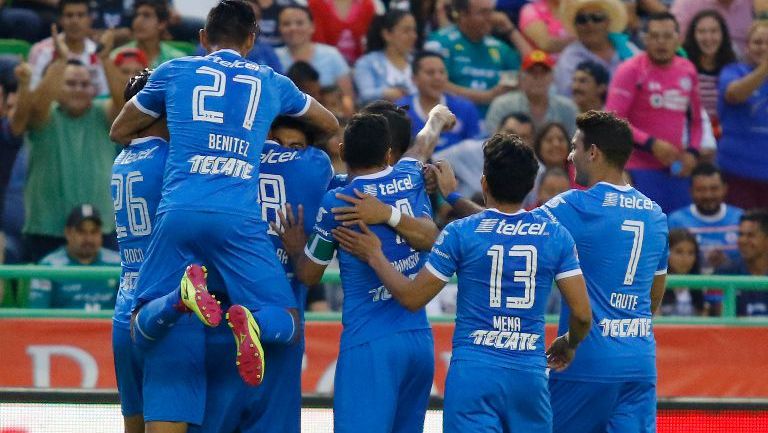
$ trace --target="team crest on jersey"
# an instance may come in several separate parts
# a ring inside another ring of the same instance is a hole
[[[690,91],[692,87],[692,83],[690,78],[688,77],[685,77],[681,78],[679,83],[681,88],[686,91]]]
[[[447,234],[445,230],[443,230],[439,235],[434,244],[436,246],[442,245]]]
[[[619,199],[619,194],[614,192],[609,192],[605,194],[605,196],[604,200],[602,204],[603,207],[613,207],[617,206]]]
[[[328,212],[323,208],[319,208],[316,218],[316,223],[320,223],[322,220],[324,214]]]
[[[545,206],[549,208],[555,208],[561,204],[565,204],[565,200],[559,195],[554,197],[545,203]]]
[[[364,185],[363,188],[363,192],[366,194],[373,196],[377,196],[377,190],[376,185]]]
[[[475,231],[477,233],[490,233],[495,227],[499,220],[498,218],[487,218],[480,221]]]

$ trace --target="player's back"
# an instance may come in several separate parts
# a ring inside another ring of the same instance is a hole
[[[133,100],[141,110],[154,115],[166,114],[171,140],[160,212],[173,209],[224,212],[260,218],[261,212],[253,204],[257,199],[259,162],[262,148],[272,121],[280,114],[298,115],[307,110],[310,100],[287,78],[274,72],[271,68],[248,61],[232,50],[224,49],[203,57],[184,57],[167,62],[155,70],[146,86]]]
[[[554,280],[581,274],[574,250],[574,241],[564,228],[543,217],[521,211],[513,214],[503,213],[496,209],[488,209],[478,214],[453,222],[447,226],[435,243],[428,265],[431,271],[445,281],[455,269],[458,279],[456,326],[454,334],[452,359],[482,362],[496,366],[537,372],[543,375],[546,367],[544,348],[545,311],[548,297]]]
[[[342,348],[372,340],[380,336],[404,330],[429,328],[424,309],[412,313],[399,304],[392,296],[369,266],[344,250],[338,250],[338,256],[344,297],[342,318],[344,329],[342,336]],[[431,206],[425,191],[421,163],[413,159],[403,158],[395,166],[370,175],[354,177],[347,186],[329,191],[323,199],[316,221],[315,230],[327,240],[332,240],[331,230],[338,225],[330,211],[333,207],[348,206],[348,203],[334,197],[338,193],[355,197],[354,189],[375,196],[384,203],[398,208],[402,213],[418,217],[431,217]],[[421,268],[426,255],[413,249],[388,225],[375,225],[370,228],[381,240],[383,252],[390,262],[402,273],[409,276],[415,275]]]
[[[129,323],[135,283],[138,273],[146,255],[154,225],[156,212],[160,201],[163,173],[168,151],[168,143],[159,137],[147,137],[133,140],[116,158],[113,166],[111,183],[117,235],[122,269],[119,289],[116,303],[114,320],[126,325]]]
[[[284,147],[273,141],[267,141],[262,151],[259,179],[259,200],[261,207],[262,219],[280,224],[277,212],[281,209],[284,213],[286,203],[290,203],[295,214],[300,203],[303,207],[305,233],[310,234],[322,199],[333,176],[331,161],[325,152],[312,146],[299,150]],[[268,232],[282,265],[292,282],[300,307],[303,307],[306,297],[306,287],[293,279],[293,269],[278,235],[270,228]]]
[[[564,378],[605,381],[618,381],[631,379],[646,380],[655,378],[655,344],[651,319],[651,288],[655,275],[666,273],[668,234],[666,217],[658,205],[633,188],[600,182],[586,191],[571,190],[554,198],[536,212],[548,213],[569,230],[575,239],[587,287],[593,314],[593,324],[588,337],[582,342],[572,365],[562,373],[555,373]],[[564,303],[560,321],[560,332],[567,330],[569,311]]]

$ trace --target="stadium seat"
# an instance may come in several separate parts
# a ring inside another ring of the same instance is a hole
[[[31,48],[31,44],[23,40],[15,39],[0,39],[0,55],[17,55],[22,57],[26,59]]]
[[[195,51],[196,51],[197,47],[196,45],[185,41],[166,41],[167,44],[183,52],[187,55],[194,55]]]

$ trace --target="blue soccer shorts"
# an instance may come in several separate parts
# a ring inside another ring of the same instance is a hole
[[[482,362],[463,360],[452,360],[447,374],[443,418],[444,433],[504,433],[508,432],[551,433],[552,419],[545,371],[539,372],[509,369]]]
[[[188,433],[209,433],[232,432],[250,433],[269,432],[300,433],[301,421],[301,370],[304,348],[303,341],[288,345],[264,345],[265,353],[265,379],[259,387],[251,387],[245,384],[239,375],[235,365],[235,344],[231,333],[226,327],[206,328],[206,343],[207,399],[204,419],[202,425],[189,427]]]
[[[145,422],[159,421],[174,422],[185,422],[189,424],[201,424],[205,413],[206,393],[205,350],[205,336],[204,325],[193,315],[187,313],[169,331],[164,337],[158,340],[144,352],[144,371],[143,382],[144,418]]]
[[[430,329],[399,332],[342,350],[337,361],[334,386],[334,433],[422,433],[424,421],[434,374],[434,343]]]
[[[122,415],[128,417],[143,414],[142,384],[143,380],[143,353],[132,342],[128,325],[120,324],[113,322],[112,340],[115,370]]]
[[[607,383],[572,381],[552,377],[549,382],[553,415],[553,433],[577,432],[584,433],[652,433],[656,431],[656,384],[652,381]]]
[[[173,210],[158,215],[155,228],[145,261],[142,267],[136,284],[137,290],[134,310],[143,303],[162,296],[178,288],[186,266],[192,263],[198,263],[216,270],[224,280],[227,297],[232,303],[242,305],[252,311],[258,310],[260,306],[275,306],[287,308],[296,308],[297,302],[283,269],[277,258],[274,247],[267,234],[267,225],[263,220],[223,213]],[[209,291],[217,291],[221,288],[209,286]]]

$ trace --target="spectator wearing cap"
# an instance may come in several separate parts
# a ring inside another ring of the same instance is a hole
[[[768,21],[761,20],[755,22],[749,32],[749,40],[744,61],[726,66],[721,72],[719,79],[719,88],[718,111],[722,129],[722,136],[717,148],[717,158],[726,180],[730,186],[728,194],[728,202],[746,209],[757,207],[768,207],[768,106],[766,102],[768,98]]]
[[[90,75],[86,66],[76,60],[67,60],[66,45],[59,41],[56,51],[61,53],[49,67],[37,90],[33,94],[29,89],[29,74],[19,74],[18,103],[11,119],[11,129],[17,134],[24,132],[29,148],[29,163],[25,193],[24,255],[26,261],[35,262],[64,243],[62,233],[67,212],[78,203],[92,203],[103,214],[112,214],[112,203],[110,191],[111,168],[118,149],[109,138],[109,129],[123,103],[124,83],[119,80],[120,73],[112,62],[108,60],[109,44],[100,52],[110,85],[112,99],[96,99]],[[114,221],[110,218],[102,225],[105,235],[114,232]]]
[[[627,14],[625,6],[618,0],[572,0],[566,3],[563,18],[563,23],[570,32],[576,35],[577,39],[565,48],[559,57],[554,71],[556,92],[564,96],[571,96],[571,90],[572,78],[577,65],[586,60],[590,60],[602,65],[612,74],[621,62],[631,57],[639,51],[636,46],[629,41],[627,36],[622,33],[627,24]]]
[[[268,66],[278,73],[282,74],[285,72],[281,63],[272,45],[265,41],[264,32],[264,28],[260,27],[261,31],[255,42],[253,47],[246,57],[249,60],[255,63]],[[252,8],[257,21],[263,23],[262,16],[263,18],[262,9],[256,0],[247,1]],[[197,55],[206,55],[207,53],[204,47],[199,43],[196,52]],[[270,25],[276,26],[276,22]],[[276,6],[273,2],[272,6]]]
[[[688,60],[676,55],[679,38],[679,29],[674,16],[668,13],[650,15],[646,24],[645,41],[647,52],[638,55],[622,64],[613,75],[608,93],[606,111],[612,111],[629,122],[633,135],[635,146],[626,167],[632,177],[635,188],[659,204],[663,211],[667,213],[692,203],[689,192],[690,182],[689,176],[696,164],[703,135],[703,113],[698,90],[698,76],[694,65]]]
[[[186,54],[163,41],[168,29],[170,14],[168,4],[163,0],[136,0],[133,5],[133,18],[131,24],[134,40],[120,47],[112,53],[114,57],[122,48],[139,48],[144,52],[151,67],[155,68],[166,61],[176,58],[185,56]]]
[[[123,48],[118,50],[114,58],[114,63],[120,72],[121,80],[127,83],[129,79],[139,74],[143,70],[149,66],[147,58],[143,51],[137,48]]]
[[[496,97],[505,93],[514,88],[513,83],[501,79],[503,74],[518,70],[520,65],[520,53],[492,35],[493,24],[491,20],[494,13],[494,0],[453,0],[452,4],[456,25],[445,28],[431,34],[424,48],[440,53],[444,58],[448,72],[449,83],[448,92],[467,98],[474,103],[483,116],[487,112],[488,106]],[[509,31],[510,36],[514,41],[515,30],[513,26]]]
[[[413,138],[425,126],[430,110],[438,104],[446,105],[456,116],[456,123],[452,129],[442,132],[435,150],[436,155],[463,140],[474,138],[480,134],[480,119],[478,111],[472,102],[465,98],[447,93],[448,75],[442,56],[434,52],[423,52],[416,55],[412,63],[413,77],[418,92],[397,100],[398,105],[408,106],[408,114],[412,121],[411,134]]]
[[[97,51],[97,44],[89,38],[92,31],[92,24],[90,4],[89,0],[60,0],[58,8],[58,21],[61,31],[57,36],[68,48],[69,57],[78,60],[85,65],[91,75],[91,79],[98,95],[109,95],[108,85]],[[56,57],[55,43],[52,36],[33,45],[29,54],[29,62],[32,68],[31,86],[34,90],[40,83],[46,69]]]
[[[744,213],[740,219],[738,235],[738,247],[741,259],[717,270],[717,274],[735,275],[768,276],[768,212],[764,209],[753,209]],[[748,291],[741,291],[737,297],[737,316],[768,316],[768,292]]]
[[[591,110],[603,110],[606,100],[609,81],[609,73],[607,69],[599,63],[590,60],[586,60],[578,64],[573,75],[571,87],[572,99],[578,108],[579,113],[584,113]]]
[[[535,131],[548,122],[557,122],[564,125],[570,137],[575,131],[576,106],[567,98],[552,94],[549,90],[552,83],[554,61],[551,56],[541,50],[534,50],[523,58],[522,69],[519,79],[520,90],[508,93],[495,99],[488,110],[485,126],[490,132],[498,129],[499,122],[509,113],[520,112],[528,114],[532,120]]]
[[[84,204],[74,207],[67,218],[64,233],[66,244],[44,257],[38,264],[50,266],[120,266],[120,257],[117,252],[102,248],[102,219],[96,207],[90,204]],[[116,277],[107,281],[91,280],[58,280],[36,279],[31,281],[28,308],[82,309],[90,311],[99,310],[109,310],[114,308],[118,281]]]

